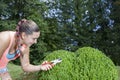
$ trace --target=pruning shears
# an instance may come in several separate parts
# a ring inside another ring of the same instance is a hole
[[[51,64],[56,65],[58,63],[62,62],[62,60],[63,59],[60,58],[56,59],[51,61],[50,60]]]
[[[43,63],[42,65],[50,64],[51,65],[56,65],[58,63],[62,62],[62,59],[59,58],[48,62]]]

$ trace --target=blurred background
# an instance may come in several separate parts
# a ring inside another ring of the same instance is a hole
[[[70,51],[75,52],[78,48],[86,46],[90,46],[96,48],[100,50],[113,60],[116,66],[120,65],[120,14],[120,0],[0,0],[0,31],[9,30],[15,30],[18,21],[24,18],[33,20],[39,25],[41,34],[40,38],[38,39],[38,43],[32,46],[31,49],[31,56],[30,54],[31,62],[32,64],[36,64],[40,62],[40,60],[44,59],[44,57],[52,51],[61,49]],[[19,60],[15,60],[14,63],[19,64]]]

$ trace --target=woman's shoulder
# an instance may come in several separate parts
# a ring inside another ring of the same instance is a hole
[[[1,33],[0,31],[0,36],[10,36],[10,34],[14,34],[16,32],[14,31],[2,31]]]
[[[15,31],[1,31],[0,34],[4,34],[15,33]]]
[[[0,40],[4,40],[8,39],[9,40],[10,39],[10,35],[13,34],[13,36],[15,32],[13,31],[4,31],[0,32]]]

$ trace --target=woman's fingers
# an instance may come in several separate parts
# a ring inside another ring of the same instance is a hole
[[[53,67],[50,62],[46,61],[44,61],[41,65],[41,70],[45,70],[45,71],[49,70]]]

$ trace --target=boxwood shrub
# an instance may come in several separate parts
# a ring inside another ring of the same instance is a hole
[[[100,51],[97,49],[96,49],[89,47],[82,47],[84,48],[79,48],[76,52],[77,56],[76,59],[74,63],[75,67],[74,65],[75,73],[78,74],[74,76],[76,76],[76,80],[118,80],[118,77],[116,68],[114,64],[109,57],[108,57]]]
[[[55,59],[60,58],[62,59],[62,62],[59,64],[58,64],[51,69],[52,70],[46,71],[40,71],[39,74],[39,79],[37,80],[118,80],[118,77],[116,68],[114,64],[111,59],[104,54],[100,51],[97,49],[90,47],[82,47],[84,48],[79,48],[75,53],[63,50],[58,50],[53,52],[46,56],[44,60],[46,60],[50,61]]]
[[[55,65],[51,70],[47,71],[40,71],[39,74],[39,80],[73,80],[72,77],[74,77],[75,73],[74,75],[73,71],[74,73],[73,68],[72,66],[75,58],[73,57],[75,56],[74,53],[68,51],[62,50],[58,50],[56,51],[55,51],[46,56],[44,60],[50,61],[55,59],[60,58],[62,59],[62,62],[58,64]]]

